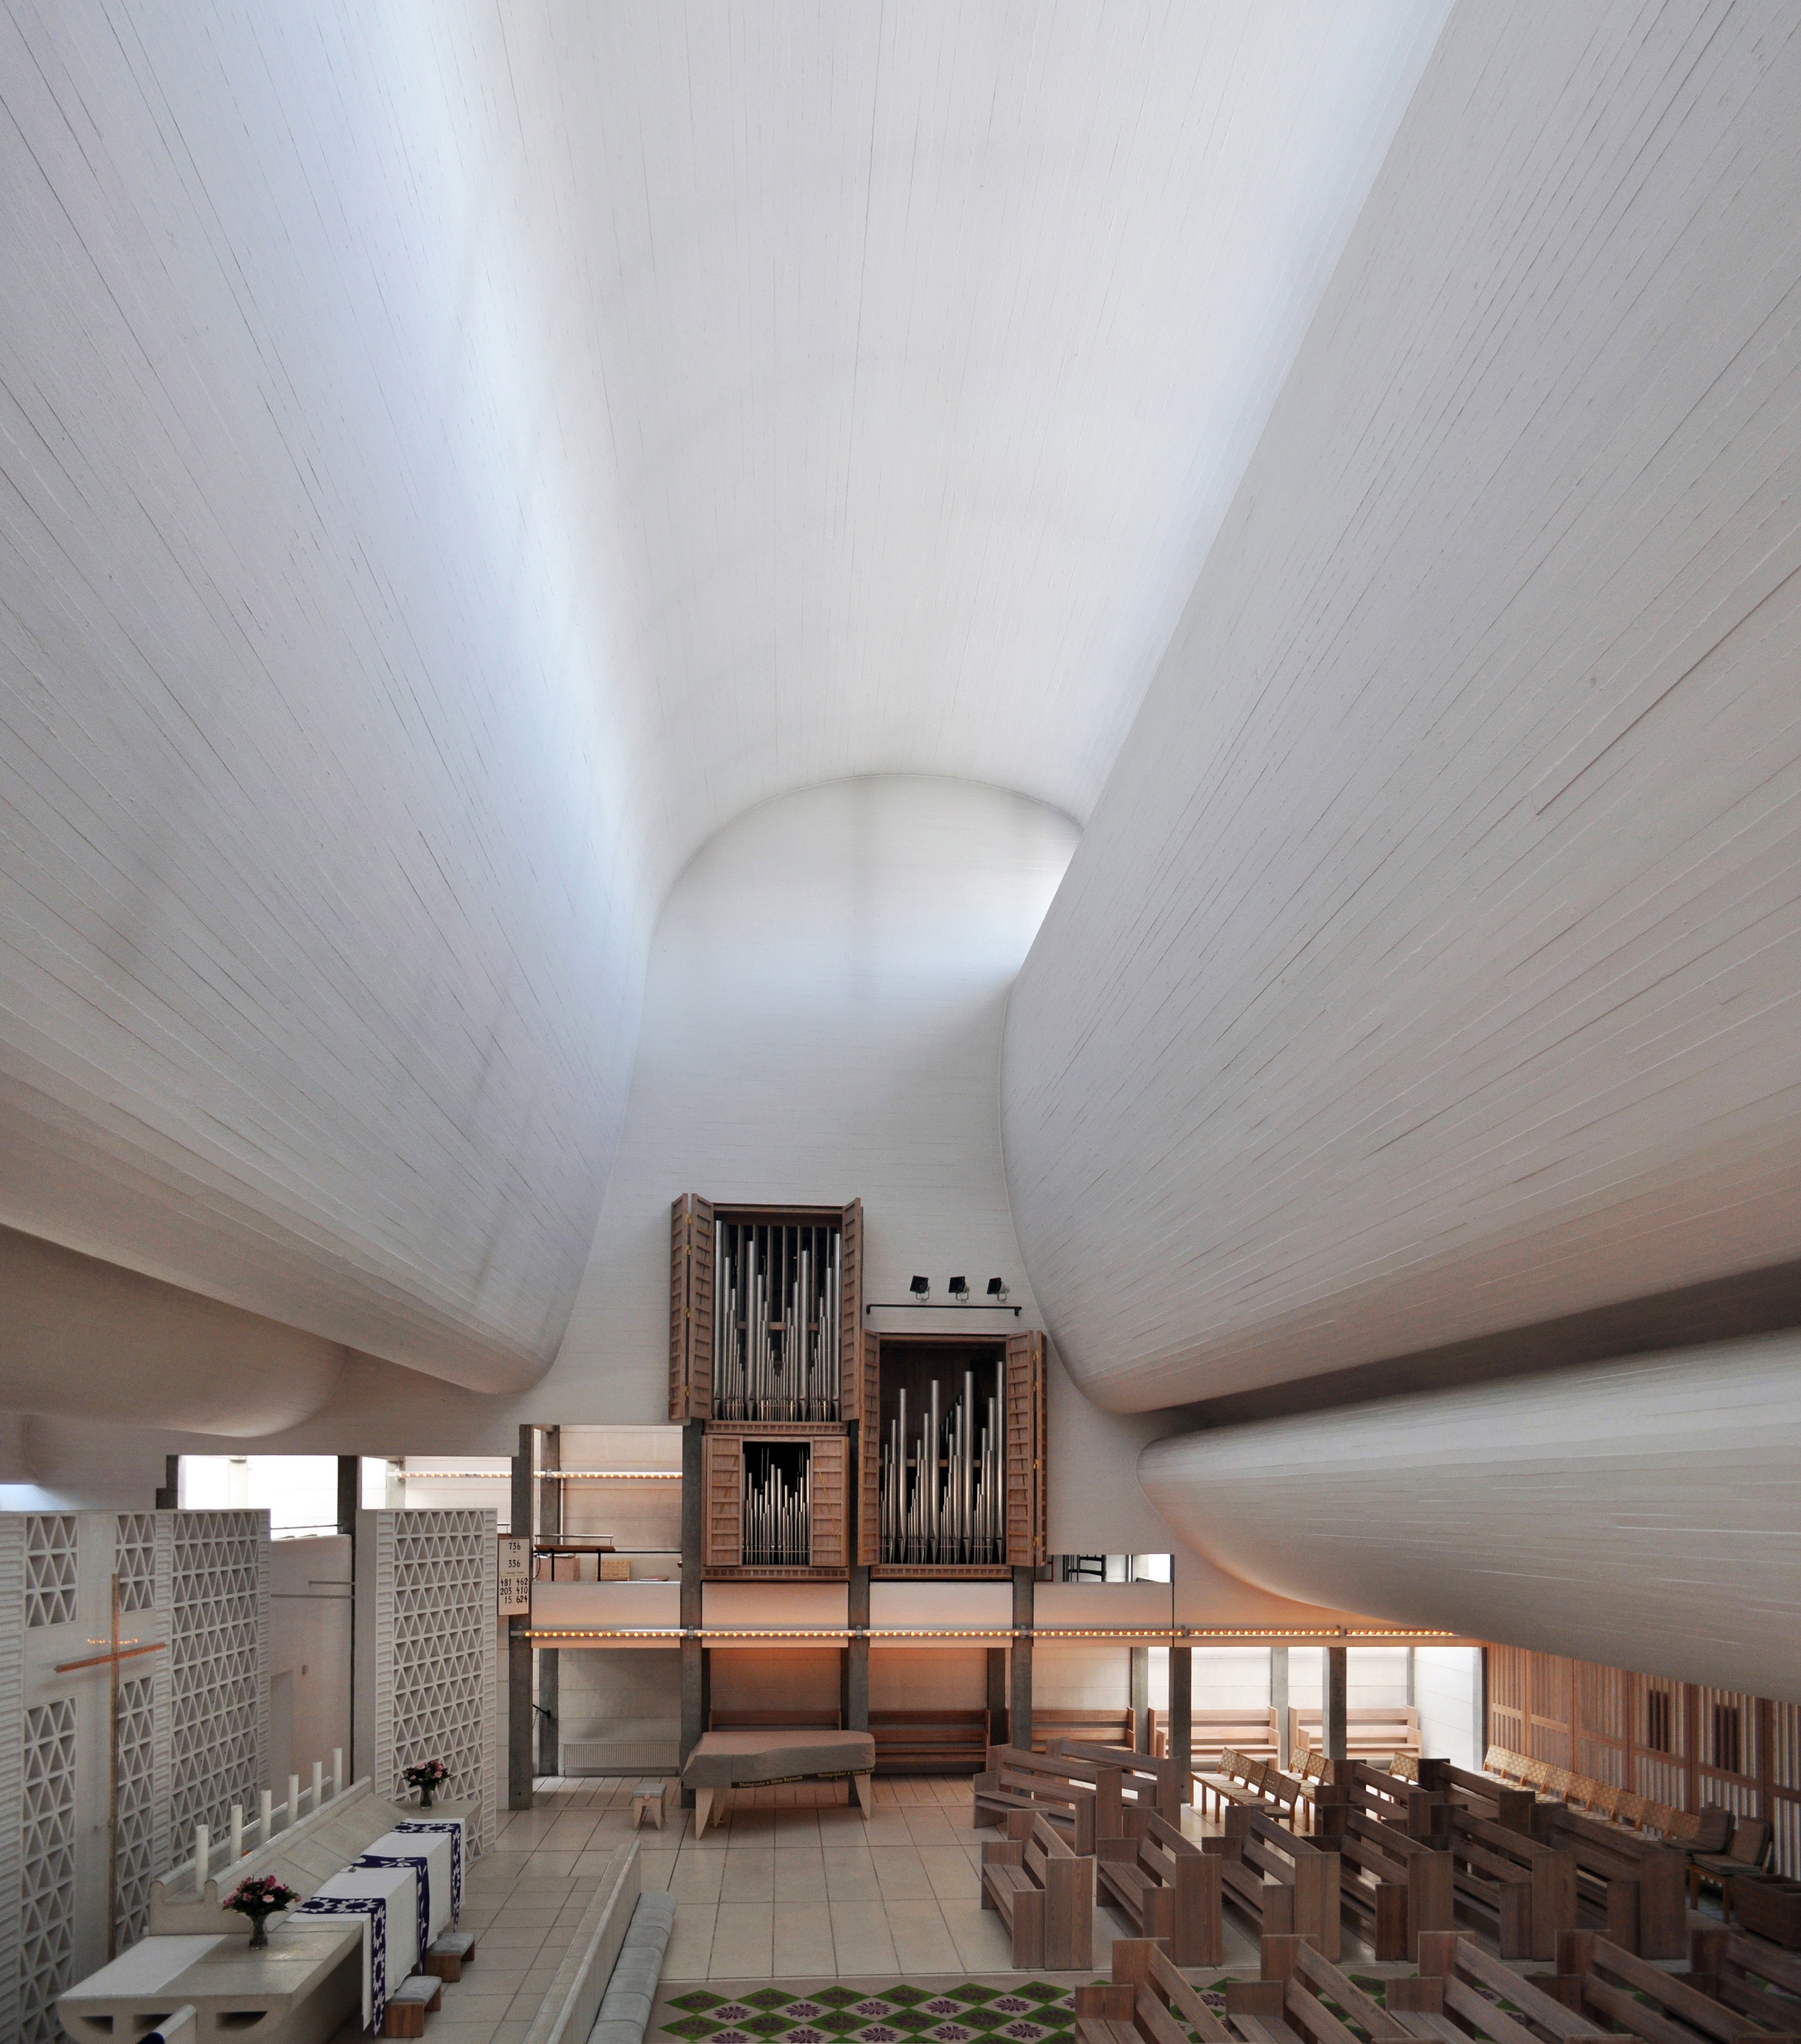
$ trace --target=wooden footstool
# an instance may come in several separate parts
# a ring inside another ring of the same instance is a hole
[[[425,2015],[436,2012],[440,2005],[442,1981],[428,1974],[414,1974],[399,1984],[386,2000],[382,2033],[383,2038],[417,2038],[424,2036]]]
[[[632,1807],[635,1830],[642,1827],[647,1817],[651,1817],[659,1832],[663,1828],[666,1785],[662,1781],[646,1780],[639,1781],[633,1795]]]
[[[476,1955],[474,1935],[467,1931],[450,1931],[443,1934],[428,1947],[421,1961],[421,1971],[447,1984],[460,1983],[464,1966],[473,1963]]]

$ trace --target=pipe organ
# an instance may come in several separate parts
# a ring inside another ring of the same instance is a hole
[[[685,1194],[672,1206],[670,1419],[702,1428],[701,1573],[708,1578],[843,1579],[854,1565],[884,1577],[1000,1577],[1046,1561],[1045,1337],[1035,1331],[996,1332],[976,1305],[958,1332],[872,1331],[864,1326],[861,1202],[833,1207],[730,1206]]]
[[[835,1420],[841,1418],[841,1266],[839,1231],[821,1225],[731,1220],[716,1212],[714,1224],[713,1416],[720,1420]]]
[[[907,1389],[900,1388],[897,1414],[888,1421],[879,1463],[881,1561],[886,1563],[1004,1564],[1006,1558],[1002,1500],[1004,1487],[1000,1395],[978,1395],[975,1370],[964,1370],[961,1392],[947,1412],[941,1409],[939,1379],[931,1381],[929,1402],[909,1420]]]

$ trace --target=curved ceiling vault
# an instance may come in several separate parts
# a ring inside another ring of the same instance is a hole
[[[1139,1411],[1296,1381],[1801,1257],[1801,742],[1792,655],[1801,611],[1800,17],[1773,36],[1754,9],[1645,10],[1611,0],[1576,10],[1461,6],[1441,40],[1010,1002],[1002,1088],[1010,1193],[1033,1285],[1077,1382],[1101,1404]]]
[[[486,1392],[532,1381],[554,1355],[582,1270],[624,1110],[651,925],[672,875],[726,819],[789,788],[881,770],[966,774],[1085,814],[1128,724],[1440,25],[1444,0],[1231,0],[1215,7],[350,6],[252,10],[77,1],[0,21],[0,171],[8,269],[0,352],[0,1223]]]

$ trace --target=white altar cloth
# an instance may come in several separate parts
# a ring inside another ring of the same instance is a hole
[[[452,1919],[452,1839],[448,1831],[391,1831],[375,1839],[358,1856],[360,1860],[388,1858],[423,1858],[426,1862],[420,1900],[427,1922],[420,1952],[447,1927]]]
[[[374,1897],[386,1904],[380,1932],[371,1914],[359,1915],[363,1928],[363,2019],[365,2030],[378,2024],[390,1991],[417,1969],[420,1956],[417,1942],[416,1877],[411,1868],[351,1868],[331,1877],[317,1890],[311,1902]],[[324,1915],[308,1904],[291,1913],[303,1922],[309,1914]],[[340,1913],[329,1919],[342,1924],[349,1919]]]

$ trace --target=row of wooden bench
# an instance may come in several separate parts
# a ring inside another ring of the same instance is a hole
[[[1524,1976],[1482,1952],[1467,1932],[1434,1932],[1423,1936],[1415,1975],[1387,1978],[1379,2002],[1304,1934],[1267,1934],[1260,1941],[1260,1979],[1227,1982],[1223,2017],[1185,1977],[1163,1940],[1119,1939],[1112,1946],[1111,1981],[1076,1989],[1076,2044],[1409,2044],[1409,2039],[1442,2039],[1442,2044],[1569,2044],[1606,2037],[1614,2044],[1796,2044],[1801,2032],[1801,1967],[1783,1954],[1770,1955],[1722,1928],[1695,1931],[1687,1975],[1662,1969],[1588,1931],[1564,1934],[1555,1975]]]

